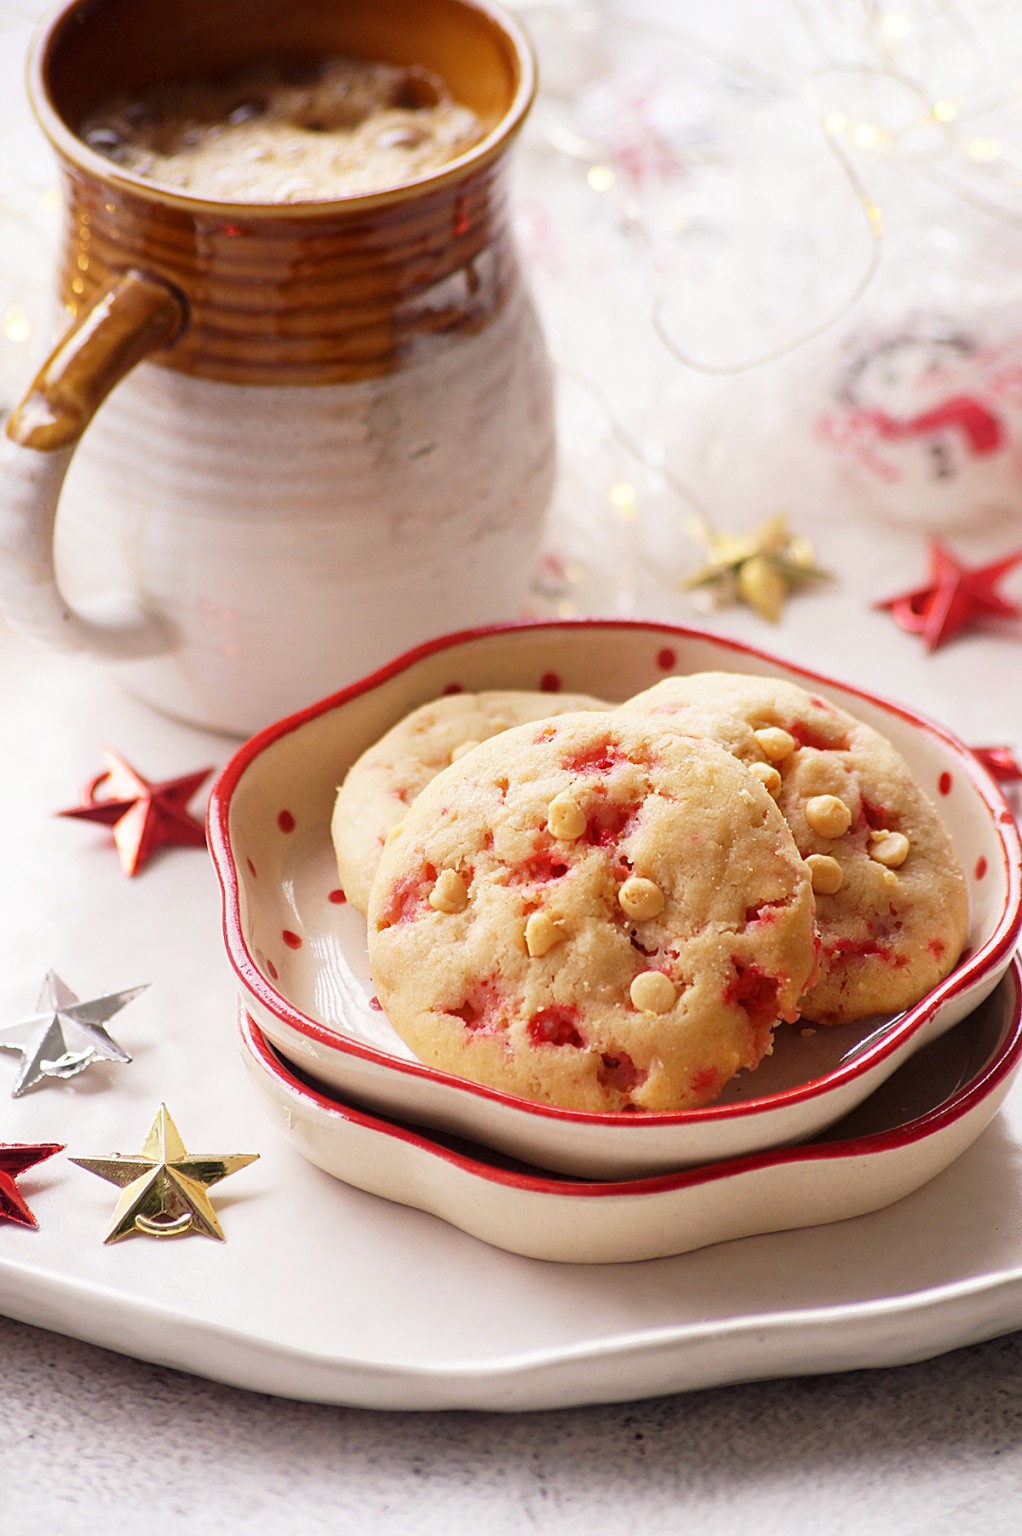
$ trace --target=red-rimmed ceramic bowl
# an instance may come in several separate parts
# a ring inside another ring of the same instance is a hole
[[[272,1119],[302,1155],[337,1178],[376,1195],[429,1212],[494,1246],[531,1257],[572,1263],[612,1263],[676,1255],[722,1241],[832,1222],[878,1210],[922,1186],[958,1158],[989,1124],[1022,1064],[1022,999],[1018,961],[974,1014],[911,1057],[863,1104],[810,1145],[767,1152],[660,1177],[620,1182],[578,1182],[507,1161],[479,1147],[426,1135],[413,1127],[367,1114],[295,1074],[243,1010],[239,1011],[242,1051],[258,1096]]]
[[[809,1138],[862,1102],[914,1052],[972,1011],[993,990],[1008,964],[1022,920],[1019,834],[999,789],[965,746],[946,731],[908,710],[729,641],[666,624],[596,619],[505,626],[448,636],[407,654],[361,682],[265,730],[243,746],[220,775],[209,804],[210,845],[223,890],[225,942],[245,1006],[271,1042],[306,1074],[376,1112],[468,1138],[545,1168],[587,1177],[627,1179],[716,1161]],[[774,1053],[755,1073],[740,1076],[717,1103],[697,1111],[615,1117],[541,1106],[434,1070],[415,1060],[375,1003],[366,955],[364,919],[342,902],[328,829],[336,789],[353,759],[408,710],[453,688],[563,688],[622,701],[667,674],[724,669],[789,678],[826,694],[892,739],[941,810],[968,876],[972,918],[969,950],[950,977],[900,1017],[802,1033],[798,1027],[778,1031]]]

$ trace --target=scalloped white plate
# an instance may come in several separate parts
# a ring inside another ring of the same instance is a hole
[[[589,619],[503,626],[444,637],[399,658],[375,675],[263,731],[239,750],[218,779],[209,805],[210,845],[223,893],[225,944],[247,1009],[271,1043],[304,1072],[375,1113],[468,1138],[545,1168],[600,1179],[629,1179],[722,1160],[806,1139],[850,1112],[919,1049],[972,1011],[993,990],[1008,964],[1022,921],[1019,833],[998,787],[962,742],[912,711],[717,637],[665,624]],[[802,1034],[797,1029],[779,1032],[774,1054],[755,1074],[742,1076],[716,1104],[693,1112],[617,1117],[544,1107],[437,1071],[416,1061],[374,1003],[362,917],[342,904],[328,828],[336,788],[353,758],[409,709],[452,688],[566,688],[621,701],[665,675],[712,669],[782,676],[819,689],[892,739],[940,808],[968,876],[972,918],[968,953],[951,976],[904,1015]]]
[[[829,1223],[879,1210],[925,1184],[955,1160],[991,1122],[1022,1063],[1022,973],[1017,958],[1005,978],[974,1014],[910,1057],[870,1098],[812,1143],[644,1180],[596,1182],[553,1176],[459,1140],[426,1135],[413,1127],[368,1114],[295,1074],[242,1009],[239,1024],[243,1056],[262,1105],[298,1152],[328,1173],[367,1192],[428,1212],[496,1247],[533,1258],[570,1263],[613,1263],[673,1256],[732,1239]]]

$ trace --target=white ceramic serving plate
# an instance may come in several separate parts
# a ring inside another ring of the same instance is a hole
[[[998,787],[965,746],[946,731],[905,709],[721,638],[650,621],[586,620],[505,626],[448,636],[409,653],[360,683],[261,732],[238,751],[216,782],[209,809],[210,845],[222,887],[225,943],[246,1007],[272,1044],[305,1073],[371,1111],[477,1141],[542,1168],[599,1179],[642,1177],[804,1140],[847,1114],[917,1050],[972,1011],[994,988],[1009,962],[1022,920],[1019,831]],[[893,739],[940,808],[968,876],[972,918],[969,949],[954,973],[909,1011],[894,1018],[801,1034],[798,1028],[779,1031],[774,1054],[754,1075],[743,1075],[716,1104],[695,1111],[618,1117],[541,1106],[434,1070],[415,1060],[375,1003],[366,954],[364,918],[342,903],[328,828],[336,789],[354,757],[411,708],[454,688],[562,688],[622,700],[668,674],[713,669],[782,676],[821,691]]]
[[[20,811],[6,826],[0,920],[7,942],[0,980],[0,1019],[9,1024],[31,1012],[45,968],[54,964],[83,997],[146,981],[149,988],[117,1018],[117,1037],[134,1058],[131,1066],[101,1063],[70,1081],[9,1098],[17,1062],[0,1060],[1,1140],[66,1142],[68,1150],[18,1180],[40,1228],[0,1223],[0,1314],[146,1361],[263,1393],[382,1410],[542,1411],[713,1388],[742,1381],[904,1365],[1022,1328],[1022,1080],[1018,1077],[992,1124],[949,1168],[897,1204],[851,1220],[744,1239],[646,1263],[598,1266],[552,1264],[504,1252],[422,1211],[365,1193],[314,1167],[268,1119],[248,1079],[235,1031],[236,979],[223,957],[217,886],[200,850],[165,850],[134,880],[125,880],[104,827],[81,827],[53,815],[96,759],[97,723],[139,763],[175,775],[227,757],[234,747],[181,726],[137,703],[103,673],[17,639],[0,627],[0,675],[10,741],[47,743],[51,751],[9,753],[4,784]],[[118,1192],[68,1162],[68,1157],[137,1150],[160,1101],[167,1103],[190,1150],[260,1153],[259,1161],[215,1187],[212,1195],[228,1241],[102,1242]],[[1011,701],[1017,653],[999,637],[978,640],[967,659],[993,700]],[[962,716],[986,737],[985,706],[966,700]],[[918,674],[943,696],[933,663],[921,660]]]
[[[493,1246],[532,1258],[571,1263],[614,1263],[672,1256],[732,1239],[829,1223],[880,1209],[918,1188],[954,1161],[991,1121],[1022,1062],[1022,999],[1018,961],[975,1014],[910,1057],[872,1096],[815,1142],[640,1181],[586,1182],[550,1175],[452,1138],[431,1137],[407,1125],[366,1114],[296,1075],[242,1009],[239,1021],[243,1055],[263,1106],[299,1152],[325,1171],[363,1190],[433,1214]]]

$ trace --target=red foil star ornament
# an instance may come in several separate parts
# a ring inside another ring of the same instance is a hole
[[[114,750],[103,748],[104,771],[86,783],[79,806],[59,811],[58,815],[92,821],[111,826],[122,869],[126,875],[133,876],[142,868],[154,852],[164,846],[206,846],[205,826],[187,811],[188,802],[213,769],[209,767],[181,777],[163,781],[150,781],[144,778]]]
[[[879,602],[876,607],[890,611],[897,624],[907,632],[920,634],[929,652],[986,618],[1022,619],[1022,605],[1003,597],[996,589],[1001,580],[1022,561],[1022,549],[982,566],[971,568],[962,564],[941,541],[934,539],[931,543],[929,581],[916,589]]]
[[[972,753],[998,783],[1015,783],[1022,782],[1022,766],[1018,762],[1010,748],[1005,746],[972,747]]]
[[[18,1188],[15,1181],[19,1175],[64,1149],[62,1144],[0,1144],[0,1220],[7,1220],[32,1228],[37,1228],[37,1221]]]

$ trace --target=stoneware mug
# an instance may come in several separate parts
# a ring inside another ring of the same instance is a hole
[[[546,350],[516,257],[508,221],[507,154],[535,94],[534,60],[516,22],[483,0],[79,0],[72,0],[38,32],[28,63],[31,103],[60,160],[67,203],[59,289],[69,328],[6,425],[0,481],[0,606],[14,626],[52,645],[106,657],[130,691],[168,713],[199,726],[245,734],[356,679],[433,634],[517,614],[536,556],[554,468],[551,386]],[[164,80],[225,76],[257,61],[303,64],[329,56],[352,56],[431,69],[485,124],[481,141],[434,172],[369,194],[287,204],[220,202],[148,182],[89,149],[80,124],[104,97]]]

